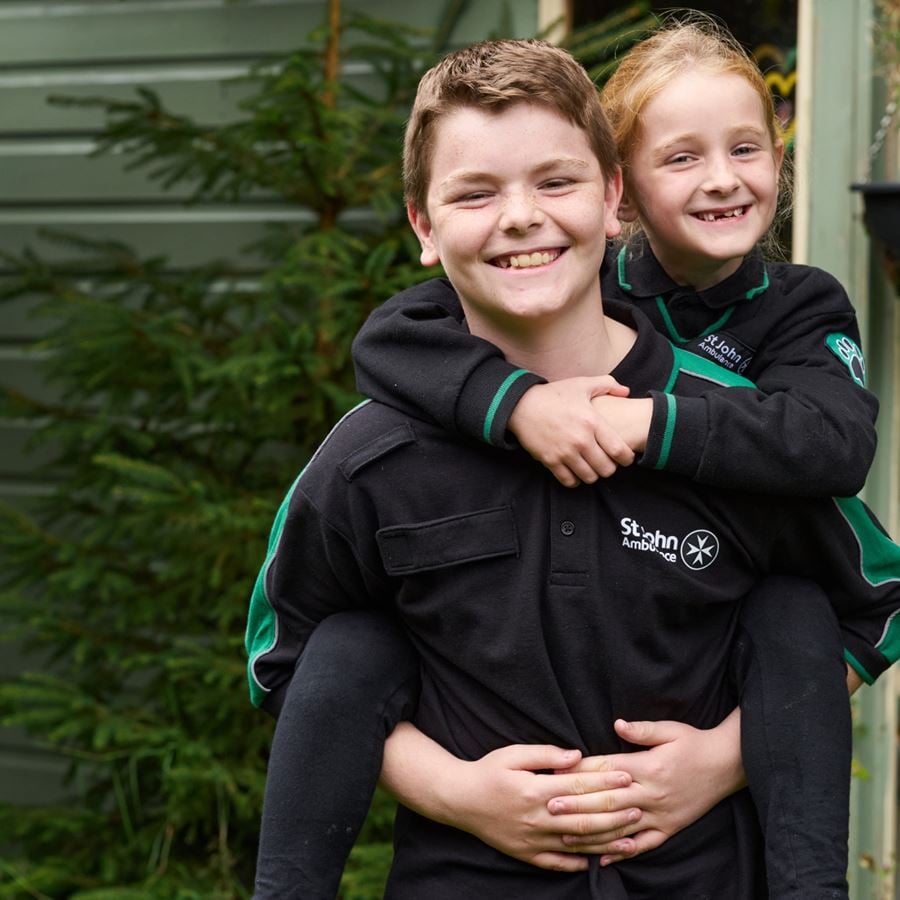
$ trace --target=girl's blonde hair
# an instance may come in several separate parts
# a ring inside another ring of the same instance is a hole
[[[736,75],[745,79],[760,98],[767,128],[773,147],[783,140],[783,132],[770,91],[756,62],[730,33],[709,17],[698,13],[665,24],[648,38],[633,46],[623,58],[602,91],[601,101],[619,150],[626,191],[630,188],[630,162],[641,136],[641,114],[646,105],[674,79],[685,72],[694,71],[709,74]],[[790,210],[790,173],[783,163],[779,179],[779,201],[775,219],[778,223]],[[777,250],[777,242],[771,236],[774,229],[770,227],[766,250]]]

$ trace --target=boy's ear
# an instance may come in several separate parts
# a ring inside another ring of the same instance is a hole
[[[419,241],[421,248],[420,261],[423,266],[428,267],[436,265],[441,261],[433,237],[433,230],[426,214],[407,202],[407,214],[409,222]]]
[[[605,224],[605,234],[607,238],[613,238],[621,232],[621,225],[618,212],[622,198],[623,182],[621,169],[617,167],[612,175],[606,179],[604,200],[605,212],[604,218]]]

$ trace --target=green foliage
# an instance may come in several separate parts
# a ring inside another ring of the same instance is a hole
[[[351,339],[372,308],[396,291],[433,274],[417,265],[418,252],[402,213],[398,149],[403,120],[420,74],[434,59],[467,3],[451,0],[433,46],[401,25],[354,18],[342,22],[341,61],[365,62],[372,72],[365,93],[337,81],[328,31],[311,36],[309,47],[254,72],[255,91],[233,123],[212,127],[171,113],[150,90],[130,100],[56,100],[101,107],[108,118],[98,152],[115,152],[166,188],[188,185],[195,201],[236,201],[259,194],[308,211],[305,223],[274,228],[245,257],[173,273],[164,259],[146,259],[116,240],[96,241],[46,231],[44,240],[66,251],[67,259],[51,265],[34,250],[0,254],[10,275],[0,286],[0,300],[36,296],[47,333],[33,348],[55,399],[47,400],[0,388],[0,415],[33,421],[38,441],[53,459],[36,474],[54,489],[26,511],[0,505],[0,635],[30,649],[36,670],[0,683],[0,722],[25,728],[37,743],[70,761],[64,799],[55,807],[0,808],[0,898],[70,898],[74,900],[227,900],[250,897],[271,723],[248,703],[242,642],[248,595],[265,550],[265,537],[283,493],[335,420],[356,401],[349,351]],[[342,892],[346,900],[378,898],[390,858],[391,801],[380,793],[348,867]],[[613,44],[594,33],[582,49],[606,53]],[[640,16],[614,23],[619,34]]]
[[[252,256],[180,273],[119,243],[45,233],[69,258],[52,266],[31,249],[3,257],[15,276],[3,280],[0,297],[38,296],[48,332],[33,348],[56,398],[42,401],[5,389],[0,396],[1,414],[34,420],[39,442],[52,450],[52,461],[38,475],[56,487],[33,511],[0,507],[0,551],[3,555],[0,633],[30,648],[41,669],[0,684],[0,714],[5,725],[18,725],[71,762],[63,801],[57,807],[0,808],[0,898],[238,898],[250,896],[270,722],[248,704],[242,639],[249,591],[265,550],[264,539],[282,494],[335,419],[357,400],[349,357],[350,341],[369,311],[384,298],[426,276],[402,214],[397,146],[408,101],[433,52],[404,27],[356,19],[343,22],[344,59],[366,60],[374,69],[366,95],[328,77],[324,31],[306,49],[255,73],[257,88],[236,121],[214,129],[172,114],[147,90],[128,102],[93,99],[108,115],[100,152],[117,151],[165,187],[189,183],[197,200],[238,200],[258,191],[308,211],[308,223],[271,230]],[[377,897],[388,858],[390,803],[382,797],[348,873],[348,897]]]

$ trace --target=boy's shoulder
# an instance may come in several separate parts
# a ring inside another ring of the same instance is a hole
[[[425,423],[416,421],[406,414],[388,405],[366,399],[346,413],[333,427],[314,454],[307,467],[308,474],[334,470],[350,482],[358,470],[370,462],[418,441],[417,428],[427,427]]]

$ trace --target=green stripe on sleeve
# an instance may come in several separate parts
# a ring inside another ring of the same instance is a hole
[[[664,394],[667,406],[666,422],[661,443],[659,455],[654,467],[656,469],[664,469],[667,463],[670,453],[674,434],[676,418],[676,401],[674,396],[670,394]]]
[[[504,397],[512,386],[522,375],[527,374],[528,370],[520,368],[512,372],[503,382],[498,389],[487,411],[483,428],[483,439],[488,445],[492,443],[490,436],[494,419],[497,411]]]

